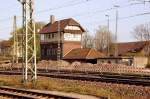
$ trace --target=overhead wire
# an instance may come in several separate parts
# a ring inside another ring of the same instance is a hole
[[[77,2],[71,4],[63,5],[53,8],[45,9],[46,10],[37,11],[37,13],[43,13],[48,12],[54,10],[58,9],[56,10],[67,7],[74,6],[81,4],[84,4],[86,2],[93,1],[91,0],[84,0],[84,2],[83,1]]]
[[[118,18],[118,20],[122,20],[131,18],[140,16],[149,15],[150,13],[150,12],[143,12],[145,13],[140,13],[128,16]],[[97,22],[95,23],[104,22],[107,20],[99,20],[101,21],[90,22],[86,22],[86,24],[90,24],[90,26],[92,22],[93,23]],[[4,29],[4,30],[12,27],[5,27],[0,29],[1,30],[3,30]],[[115,21],[115,17],[114,19],[110,19],[110,22]],[[47,21],[46,19],[45,21]]]
[[[83,3],[83,0],[82,2],[72,3],[74,4],[64,6],[60,6],[52,9],[43,10],[38,12],[39,13],[48,12],[46,11],[54,10],[62,8],[71,6],[81,4]],[[89,12],[88,11],[88,16],[89,14],[90,13],[91,13],[91,14],[99,12],[97,13],[100,13],[113,10],[116,8],[106,8],[108,9],[98,10],[92,12]],[[119,7],[119,9],[131,6],[138,4],[142,4],[140,3],[132,3],[134,4],[130,4]],[[87,13],[80,13],[82,14],[77,14],[72,16],[72,17],[79,16],[85,16],[83,15],[87,14]],[[10,18],[6,18],[4,19],[0,19],[1,22],[7,21],[12,19]],[[130,16],[122,18],[123,19],[125,19],[129,17],[133,17],[134,16]],[[139,14],[138,16],[143,15],[141,14]],[[92,1],[90,0],[85,0],[87,1]],[[149,13],[145,13],[143,14],[148,14]],[[20,15],[20,17],[21,17],[21,16]],[[46,21],[46,20],[45,19],[45,21]],[[10,27],[9,26],[9,28],[10,28]],[[84,2],[85,3],[85,1]]]
[[[87,12],[74,15],[73,15],[70,17],[83,16],[87,14],[90,15],[88,14],[98,13],[102,13],[108,11],[114,10],[116,8],[113,7],[111,8],[107,8],[102,10],[98,10],[91,12]],[[38,11],[38,13],[41,13],[50,11],[58,9],[67,7],[80,4],[85,3],[85,1],[88,2],[89,1],[93,1],[91,0],[85,0],[84,2],[82,1],[83,2],[78,2],[70,5],[57,7],[56,8],[41,10],[42,11]],[[142,4],[140,3],[136,3],[132,4],[126,5],[119,7],[119,9],[131,6],[138,4]],[[0,19],[0,23],[1,22],[12,20],[10,19],[14,16],[11,17],[2,19]],[[17,16],[20,17],[22,16]]]
[[[150,13],[150,12],[143,12],[145,13],[140,13],[128,16],[118,18],[118,20],[130,19],[131,18],[140,16],[149,15]],[[103,22],[107,21],[105,20],[101,20],[99,21],[89,22],[85,23],[91,25],[93,22],[93,24]],[[110,22],[112,22],[116,20],[115,18],[111,19],[110,18]]]
[[[78,2],[67,5],[61,6],[54,8],[40,11],[37,13],[43,13],[50,10],[54,10],[63,8],[71,6],[80,5],[78,4],[86,3],[82,1],[80,2]],[[3,22],[4,22],[12,20],[12,17],[7,17],[9,18],[0,19],[1,24]],[[5,28],[1,28],[0,30],[4,30],[9,28],[13,28],[11,27],[3,27]],[[90,0],[84,0],[87,2],[88,1],[92,1]],[[74,1],[72,0],[69,2]],[[17,16],[20,17],[22,16]]]
[[[93,15],[91,16],[89,15],[96,13],[102,13],[116,9],[115,7],[111,7],[111,8],[102,9],[98,10],[100,9],[93,11],[92,9],[92,12],[86,12],[73,15],[69,16],[67,16],[68,17],[80,17],[80,18],[87,15],[89,16],[86,16],[91,18]],[[118,9],[120,9],[128,7],[139,4],[143,4],[141,3],[134,3],[125,5],[119,7]],[[63,18],[61,19],[66,18],[66,16],[65,16],[60,18]]]

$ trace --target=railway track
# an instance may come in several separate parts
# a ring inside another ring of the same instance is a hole
[[[53,71],[49,72],[51,71],[46,72],[42,71],[39,71],[38,74],[38,76],[41,76],[55,78],[63,79],[76,80],[91,81],[99,82],[103,82],[116,83],[128,84],[135,85],[150,86],[150,76],[146,75],[144,76],[143,74],[142,76],[138,75],[122,75],[118,74],[106,73],[90,73],[78,72],[74,72],[70,73],[72,72],[62,71]],[[21,71],[0,71],[0,74],[7,75],[21,75]]]
[[[105,97],[99,97],[87,96],[75,94],[74,95],[72,94],[62,93],[58,92],[42,91],[37,90],[23,89],[15,88],[4,86],[0,86],[0,96],[3,97],[14,99],[108,99]]]

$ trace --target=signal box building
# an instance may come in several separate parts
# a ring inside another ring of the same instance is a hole
[[[41,29],[40,33],[41,41],[40,39],[41,51],[41,59],[44,60],[51,60],[62,59],[63,57],[64,56],[72,50],[72,49],[81,48],[82,35],[85,31],[82,27],[78,22],[71,18],[58,21],[55,21],[55,17],[53,16],[51,16],[51,22],[49,23]]]

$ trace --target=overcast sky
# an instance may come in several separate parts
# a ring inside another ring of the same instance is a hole
[[[150,3],[142,4],[132,4],[138,2],[134,2],[131,0],[35,0],[36,14],[36,21],[43,21],[47,23],[49,22],[50,16],[51,15],[55,15],[58,20],[66,18],[73,18],[79,22],[85,29],[89,30],[90,34],[94,36],[95,31],[98,27],[100,25],[107,25],[107,19],[106,14],[110,15],[110,29],[114,34],[115,32],[115,14],[116,10],[115,9],[106,11],[105,9],[110,9],[114,7],[114,5],[118,5],[120,6],[119,11],[119,19],[120,19],[118,23],[118,41],[121,42],[135,41],[136,40],[132,37],[132,33],[133,29],[136,25],[143,24],[147,22],[150,22],[150,14],[122,19],[122,18],[130,16],[138,15],[138,14],[150,12]],[[1,33],[0,39],[8,39],[13,28],[13,16],[15,15],[19,16],[17,21],[18,26],[21,26],[21,14],[22,8],[20,3],[16,0],[2,0],[0,4],[0,13],[1,11],[0,18],[0,35]]]

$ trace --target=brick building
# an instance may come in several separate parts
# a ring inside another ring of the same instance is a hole
[[[150,44],[150,42],[143,41],[140,41],[136,42],[129,42],[119,43],[117,44],[118,50],[118,55],[123,56],[130,56],[133,55],[131,56],[142,55],[147,56],[149,52]]]
[[[77,48],[81,48],[82,35],[85,31],[80,24],[73,19],[71,18],[66,19],[58,21],[55,21],[55,17],[53,16],[51,16],[51,22],[49,23],[41,29],[40,33],[41,41],[40,39],[41,51],[41,59],[47,60],[51,60],[62,59],[64,55],[65,55],[73,49]]]
[[[131,66],[144,67],[148,64],[148,58],[150,51],[150,42],[148,41],[149,42],[143,41],[139,41],[135,42],[127,42],[117,43],[118,55],[118,57],[114,57],[115,55],[115,53],[113,52],[110,53],[111,57],[106,57],[98,58],[97,61],[99,63],[109,63],[122,64]]]

